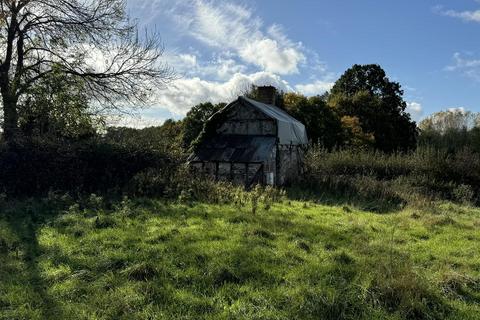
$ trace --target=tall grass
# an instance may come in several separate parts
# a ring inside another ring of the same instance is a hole
[[[387,154],[376,151],[339,150],[330,152],[318,146],[312,146],[306,156],[306,174],[300,188],[313,190],[317,193],[334,194],[344,198],[382,201],[387,204],[403,205],[423,203],[436,200],[450,200],[467,204],[475,204],[479,202],[480,174],[480,158],[479,154],[464,150],[455,154],[450,154],[444,151],[427,148],[421,148],[411,153],[401,153]]]

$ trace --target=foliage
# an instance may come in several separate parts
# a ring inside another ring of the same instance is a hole
[[[450,153],[456,153],[466,148],[480,153],[480,114],[461,110],[451,110],[435,113],[423,120],[419,125],[420,130],[419,143],[420,146],[429,146],[439,149],[446,150]]]
[[[181,161],[186,156],[182,145],[182,137],[184,125],[182,121],[166,120],[163,125],[155,127],[150,127],[142,129],[138,129],[125,127],[108,127],[103,137],[102,141],[119,145],[130,146],[130,148],[147,149],[166,154]]]
[[[371,204],[376,206],[397,208],[405,204],[414,205],[423,202],[446,199],[463,203],[479,203],[480,199],[480,155],[466,150],[453,155],[441,150],[437,150],[430,148],[420,148],[415,152],[406,154],[402,153],[385,154],[378,151],[364,151],[348,149],[331,152],[314,145],[309,151],[306,157],[306,174],[301,189],[306,190],[315,190],[321,193],[334,194],[340,197],[345,197],[353,201],[364,200],[367,207]]]
[[[359,118],[355,116],[343,116],[341,119],[341,123],[343,130],[343,137],[344,145],[351,148],[356,149],[369,148],[374,144],[375,140],[375,136],[371,133],[365,133],[362,128],[360,122]]]
[[[208,120],[216,113],[226,106],[225,103],[214,104],[207,102],[194,106],[187,114],[183,121],[183,133],[182,140],[184,148],[188,149],[192,144],[199,136]]]
[[[237,186],[225,181],[215,181],[209,178],[203,177],[193,177],[187,167],[183,170],[179,170],[174,179],[174,187],[176,190],[172,193],[178,195],[178,200],[182,203],[187,203],[200,202],[214,204],[232,204],[239,208],[243,208],[250,207],[252,212],[255,213],[259,207],[259,203],[263,203],[266,209],[274,203],[284,200],[285,196],[285,191],[269,186],[263,186],[257,185],[247,191],[243,186]]]
[[[403,98],[403,92],[399,83],[390,81],[387,77],[384,70],[378,65],[355,65],[344,73],[336,83],[329,94],[328,103],[337,113],[341,117],[357,117],[364,133],[374,135],[374,148],[387,152],[411,150],[416,147],[417,130],[415,124],[410,118],[409,114],[405,112],[406,104]]]
[[[88,89],[88,96],[104,108],[121,108],[126,102],[145,103],[150,99],[152,90],[173,78],[171,70],[159,61],[164,51],[157,34],[146,32],[140,38],[136,22],[130,19],[126,13],[126,3],[122,0],[99,0],[83,1],[56,0],[52,1],[1,1],[1,7],[4,24],[0,24],[0,45],[3,55],[0,61],[0,91],[4,119],[3,126],[4,138],[9,142],[15,142],[19,132],[19,104],[36,83],[56,72],[83,81]]]
[[[0,217],[0,318],[7,319],[257,319],[452,319],[479,319],[480,281],[478,247],[479,210],[450,204],[437,204],[423,210],[405,210],[396,214],[378,215],[351,207],[348,211],[340,206],[327,206],[309,202],[293,202],[273,203],[267,211],[261,200],[256,214],[241,206],[198,203],[190,206],[147,199],[124,199],[118,202],[93,196],[74,202],[53,195],[47,199],[5,203]]]
[[[22,196],[37,195],[43,195],[50,191],[66,191],[74,193],[96,192],[103,193],[121,194],[136,174],[153,167],[167,176],[174,173],[178,165],[179,160],[157,150],[131,145],[108,143],[95,139],[79,142],[72,142],[68,143],[42,139],[24,141],[21,145],[16,143],[15,147],[2,145],[0,152],[0,189],[10,195]]]
[[[20,129],[25,136],[37,136],[54,138],[83,139],[93,137],[96,133],[103,121],[102,117],[96,115],[90,104],[86,83],[82,80],[62,73],[57,70],[55,70],[40,81],[36,83],[26,91],[24,100],[20,103],[19,110],[19,123]]]
[[[425,131],[434,131],[439,133],[444,134],[451,130],[457,130],[455,131],[466,130],[470,130],[474,128],[480,126],[480,113],[474,113],[470,111],[466,111],[458,109],[443,111],[435,113],[420,122],[419,126],[420,130]]]
[[[283,95],[284,108],[287,112],[305,125],[309,139],[315,143],[319,143],[329,149],[342,144],[342,127],[339,118],[333,110],[326,103],[325,99],[319,96],[309,97],[294,93],[287,93]]]

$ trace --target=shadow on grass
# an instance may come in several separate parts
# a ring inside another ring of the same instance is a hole
[[[65,319],[62,310],[53,297],[48,293],[48,283],[42,278],[41,271],[39,267],[39,257],[43,254],[39,244],[37,234],[41,225],[47,222],[56,215],[55,211],[51,211],[50,214],[45,214],[40,207],[21,204],[16,203],[11,204],[4,217],[7,222],[11,232],[16,236],[19,242],[16,256],[25,267],[23,269],[24,275],[12,274],[13,279],[19,279],[18,286],[25,287],[35,293],[35,297],[39,298],[39,301],[27,301],[34,307],[36,312],[40,312],[40,319]],[[22,252],[19,256],[18,251]]]

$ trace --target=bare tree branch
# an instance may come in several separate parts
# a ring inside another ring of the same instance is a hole
[[[132,106],[145,104],[151,96],[152,90],[167,83],[175,77],[171,68],[160,61],[164,51],[159,36],[156,32],[139,34],[136,22],[129,20],[125,13],[125,0],[0,0],[0,91],[5,119],[3,128],[5,133],[15,130],[18,122],[17,104],[22,95],[27,93],[29,88],[55,69],[71,76],[81,78],[85,83],[97,105],[107,109],[120,109],[126,105]]]

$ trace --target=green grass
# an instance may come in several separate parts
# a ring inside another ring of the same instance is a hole
[[[408,209],[387,214],[360,211],[350,206],[328,206],[307,202],[286,202],[259,209],[254,215],[249,208],[238,208],[234,206],[197,204],[190,206],[140,199],[119,203],[98,204],[87,206],[73,205],[66,209],[40,200],[4,204],[0,218],[0,319],[480,319],[480,313],[480,210],[445,203],[421,210]]]

